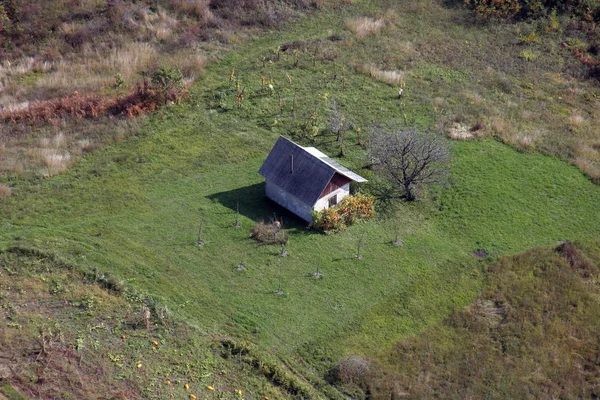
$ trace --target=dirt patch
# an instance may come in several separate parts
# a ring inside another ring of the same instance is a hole
[[[480,249],[472,253],[472,256],[476,258],[482,259],[487,257],[489,253],[487,252],[489,251],[482,249]]]

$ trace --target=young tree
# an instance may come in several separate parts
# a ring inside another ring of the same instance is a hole
[[[182,71],[177,67],[161,67],[152,73],[151,76],[152,85],[158,90],[166,106],[169,100],[176,102],[178,102],[180,94],[183,88],[183,81],[184,77]]]
[[[447,140],[440,135],[431,132],[421,131],[415,128],[405,128],[393,127],[389,129],[374,127],[370,136],[369,151],[374,167],[382,172],[390,186],[388,197],[402,197],[409,201],[413,201],[417,199],[416,187],[423,184],[445,184],[448,173],[447,164],[450,159],[449,146]]]

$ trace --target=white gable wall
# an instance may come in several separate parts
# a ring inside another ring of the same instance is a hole
[[[329,199],[336,195],[338,196],[337,200],[339,204],[342,199],[350,194],[350,183],[347,183],[338,189],[321,198],[316,202],[314,206],[314,210],[320,211],[329,207]]]

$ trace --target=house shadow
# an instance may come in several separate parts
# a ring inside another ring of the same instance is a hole
[[[276,219],[282,222],[283,226],[287,229],[293,228],[298,229],[302,229],[307,227],[308,223],[297,216],[266,197],[265,194],[265,183],[261,182],[256,184],[228,191],[216,193],[206,197],[212,201],[215,201],[228,208],[234,213],[239,209],[239,214],[244,216],[256,222],[264,221],[269,222]]]

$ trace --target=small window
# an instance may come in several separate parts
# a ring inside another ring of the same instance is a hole
[[[328,201],[328,206],[331,207],[335,206],[337,203],[337,194],[332,196],[331,196]]]

